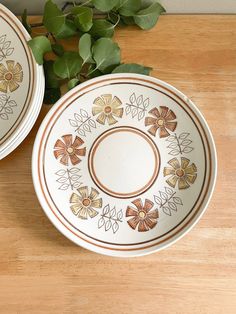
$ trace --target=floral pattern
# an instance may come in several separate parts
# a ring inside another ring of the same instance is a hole
[[[79,218],[86,220],[89,218],[87,217],[94,218],[98,213],[98,211],[94,209],[101,208],[102,206],[102,199],[98,197],[99,193],[96,189],[92,188],[91,187],[91,192],[89,193],[87,185],[77,189],[77,190],[79,194],[73,193],[70,198],[70,203],[72,204],[70,208],[75,216],[76,215]]]
[[[145,232],[155,227],[157,223],[157,219],[159,216],[158,210],[157,209],[151,210],[153,208],[154,204],[153,202],[147,199],[145,199],[144,206],[141,199],[137,199],[132,202],[135,206],[136,208],[129,206],[127,208],[126,213],[126,217],[133,217],[127,221],[127,222],[131,228],[135,230],[138,225],[138,231],[141,232]]]
[[[197,168],[195,164],[193,162],[190,166],[190,160],[184,157],[181,157],[181,161],[179,162],[177,158],[174,158],[167,162],[172,167],[164,167],[164,168],[163,172],[164,176],[170,176],[166,181],[170,186],[174,188],[178,182],[178,188],[181,189],[185,189],[190,187],[191,186],[189,185],[194,183],[197,177]]]
[[[78,163],[82,160],[78,157],[80,156],[85,156],[86,152],[86,148],[85,147],[81,148],[80,147],[84,142],[80,137],[76,136],[74,140],[74,142],[71,134],[67,134],[69,135],[63,135],[61,138],[63,139],[58,139],[55,144],[54,147],[54,155],[56,159],[59,159],[60,163],[66,166],[70,165],[69,164],[69,159],[71,163],[73,165],[79,164]]]
[[[12,92],[16,90],[19,86],[19,85],[23,80],[23,73],[21,65],[19,63],[15,63],[13,60],[10,60],[6,61],[6,68],[1,62],[0,67],[0,91],[6,93],[9,91]]]
[[[151,135],[156,136],[157,131],[159,130],[159,137],[162,138],[166,137],[170,135],[169,131],[174,132],[178,123],[175,121],[176,117],[175,113],[167,107],[165,106],[160,106],[159,111],[156,107],[150,110],[149,113],[154,117],[146,117],[145,120],[145,126],[151,126],[148,130],[148,131]]]
[[[98,115],[96,121],[104,125],[107,120],[108,125],[112,125],[118,122],[118,121],[115,117],[121,118],[123,115],[123,108],[119,108],[122,104],[120,99],[114,95],[113,99],[111,94],[104,94],[94,100],[94,105],[92,109],[92,113],[94,116]]]

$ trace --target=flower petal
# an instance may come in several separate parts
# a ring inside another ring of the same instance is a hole
[[[8,82],[4,80],[0,81],[0,91],[6,93],[7,93],[8,86]]]
[[[166,137],[170,135],[166,128],[164,127],[160,127],[160,131],[159,135],[160,133],[160,138],[162,138]]]
[[[8,71],[12,72],[13,74],[14,68],[14,63],[16,63],[12,60],[7,60],[6,63],[7,63],[7,67]]]
[[[134,217],[127,221],[127,222],[131,228],[135,230],[140,220],[138,216],[136,216]]]
[[[177,126],[177,122],[165,122],[165,127],[171,131],[173,132],[173,130],[174,132]]]
[[[85,156],[86,152],[86,148],[83,148],[79,149],[75,149],[74,151],[76,155],[81,156]]]
[[[184,169],[187,167],[190,161],[190,160],[184,157],[181,157],[181,168]]]
[[[78,212],[77,216],[82,219],[86,219],[85,220],[89,217],[86,216],[88,216],[88,212],[87,208],[83,207],[82,207],[80,211]]]
[[[179,178],[178,183],[178,188],[181,189],[185,189],[189,187],[190,186],[186,180],[184,179],[186,178]]]
[[[73,213],[76,215],[77,215],[79,211],[79,209],[80,211],[83,206],[79,204],[73,204],[75,205],[71,205],[70,207]]]
[[[23,72],[19,72],[19,73],[14,74],[14,80],[17,82],[22,82],[23,80]]]
[[[60,163],[62,163],[64,165],[68,166],[69,157],[68,154],[66,154],[62,155],[62,158],[60,159]]]
[[[68,135],[63,135],[62,138],[66,146],[67,147],[71,147],[72,145],[72,135],[70,134],[66,134]]]
[[[88,216],[89,214],[90,218],[92,218],[96,216],[97,214],[98,216],[98,212],[92,208],[90,206],[88,209],[87,207]]]
[[[111,103],[112,110],[113,109],[114,109],[118,107],[122,104],[121,100],[116,96],[115,95]]]
[[[96,189],[92,188],[91,187],[91,191],[89,196],[90,200],[94,200],[99,194],[99,193]]]
[[[174,175],[175,174],[175,170],[172,168],[168,167],[164,167],[163,171],[163,175],[165,176],[170,175]]]
[[[197,168],[195,164],[193,163],[185,169],[185,173],[188,174],[195,174],[193,173],[197,172]]]
[[[8,82],[9,90],[12,92],[14,92],[19,86],[20,85],[13,80],[15,79],[13,79]]]
[[[97,106],[101,107],[101,111],[104,106],[105,108],[105,104],[102,98],[101,97],[97,97],[94,101],[93,104],[95,104]]]
[[[5,75],[8,71],[6,67],[1,63],[0,66],[0,73],[3,75]]]
[[[159,127],[158,125],[153,125],[152,127],[148,129],[148,131],[151,135],[156,136],[156,133]]]
[[[132,207],[128,206],[126,212],[126,217],[133,216],[137,216],[138,214],[137,210]]]
[[[70,203],[76,203],[80,204],[82,200],[82,199],[78,194],[74,193],[73,193],[70,198]]]
[[[138,227],[138,231],[141,232],[145,232],[149,230],[148,226],[145,224],[145,220],[140,220]]]
[[[148,112],[151,114],[157,117],[158,119],[160,116],[160,114],[157,108],[156,107],[152,109]]]
[[[177,158],[174,158],[170,160],[169,159],[168,164],[172,166],[175,170],[180,168],[180,164]]]
[[[113,116],[111,112],[110,114],[107,115],[107,120],[109,125],[110,125],[114,124],[118,122]]]
[[[165,118],[169,110],[169,108],[165,106],[160,106],[161,115],[160,113],[161,117]]]
[[[99,113],[103,112],[103,108],[98,106],[93,106],[92,109],[92,113],[94,116],[98,114]]]
[[[104,112],[101,112],[97,118],[96,121],[99,122],[99,123],[104,125],[105,123],[106,117],[107,117]]]
[[[70,154],[72,155],[69,155],[70,160],[72,164],[73,165],[74,165],[78,164],[81,160],[82,159],[78,158],[79,157],[75,154]]]
[[[117,117],[122,117],[123,115],[123,108],[114,108],[116,109],[112,109],[112,114],[116,116]]]
[[[170,186],[174,188],[176,185],[178,178],[176,175],[174,175],[167,180],[166,181]]]
[[[155,219],[159,218],[159,213],[157,209],[152,211],[151,211],[147,213],[147,217],[151,219]]]
[[[175,113],[171,110],[170,109],[165,117],[165,120],[169,121],[172,120],[176,119],[176,117]]]
[[[145,199],[145,203],[144,204],[143,209],[146,213],[149,212],[152,207],[153,207],[154,203],[151,201],[147,199]]]
[[[63,155],[65,154],[66,154],[66,153],[64,149],[56,149],[58,150],[54,150],[54,155],[56,159],[60,158],[58,157]]]
[[[186,181],[192,184],[194,183],[197,177],[197,174],[193,174],[195,175],[185,175],[185,177]]]
[[[101,208],[102,206],[102,200],[100,197],[99,199],[95,199],[91,201],[91,206],[97,208]]]
[[[18,62],[14,67],[12,71],[14,74],[21,72],[22,72],[22,67]]]
[[[143,206],[141,198],[137,198],[139,199],[135,199],[134,201],[131,202],[138,208],[136,209],[142,210],[143,208]]]
[[[83,144],[84,142],[80,137],[76,136],[74,141],[72,145],[74,148],[77,148]]]
[[[106,106],[110,106],[111,104],[112,98],[112,94],[105,94],[101,96],[105,105]]]
[[[64,143],[59,139],[58,139],[55,144],[54,147],[55,148],[64,148],[66,151],[66,147]]]
[[[157,225],[157,221],[155,220],[153,220],[148,217],[145,218],[145,224],[150,228],[148,229],[152,229]]]
[[[86,186],[84,186],[77,189],[77,190],[80,194],[83,199],[86,198],[88,198],[88,187]]]
[[[145,120],[145,126],[151,125],[155,125],[157,121],[157,119],[152,117],[146,117]]]

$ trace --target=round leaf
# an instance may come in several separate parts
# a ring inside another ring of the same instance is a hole
[[[103,72],[103,73],[107,73],[110,71],[111,67],[113,67],[120,63],[120,50],[119,46],[110,39],[106,38],[102,38],[98,40],[97,40],[93,46],[92,48],[93,58],[95,60],[97,69]]]
[[[71,11],[75,16],[74,22],[76,27],[83,32],[86,32],[90,30],[93,24],[92,21],[93,16],[93,12],[91,8],[87,7],[82,7],[76,6],[78,7],[74,7]]]
[[[87,62],[91,63],[94,62],[92,58],[91,46],[92,42],[91,39],[91,35],[89,34],[85,34],[81,36],[79,43],[79,53],[85,64]]]
[[[139,11],[134,17],[134,20],[137,25],[141,28],[146,30],[150,29],[155,26],[159,17],[161,13],[165,12],[165,9],[158,3],[153,3],[152,5],[144,9]]]
[[[37,36],[29,41],[28,44],[30,47],[32,51],[36,61],[39,65],[43,64],[43,58],[44,54],[51,51],[51,44],[48,38],[44,36]]]
[[[93,25],[90,31],[90,33],[94,38],[107,37],[113,37],[114,33],[114,24],[113,24],[108,21],[104,19],[93,20]]]
[[[64,55],[56,60],[53,67],[55,74],[62,79],[71,78],[75,77],[80,71],[82,66],[82,60],[78,53],[76,52],[65,52]]]
[[[112,72],[113,73],[135,73],[140,74],[149,75],[152,68],[143,66],[138,64],[130,63],[132,64],[122,64],[115,68]]]
[[[103,12],[107,12],[114,8],[117,4],[120,1],[118,0],[92,0],[93,5],[94,3],[95,8]]]

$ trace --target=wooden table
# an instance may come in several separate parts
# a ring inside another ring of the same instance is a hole
[[[236,313],[236,161],[236,16],[220,16],[168,15],[160,18],[158,25],[152,31],[141,31],[134,27],[118,30],[116,38],[122,49],[123,61],[141,63],[154,67],[152,75],[174,85],[192,99],[200,109],[209,123],[215,139],[218,153],[218,179],[214,195],[209,207],[201,220],[189,234],[170,248],[149,256],[131,259],[120,259],[101,256],[76,246],[57,231],[44,214],[35,195],[31,177],[31,156],[33,144],[39,125],[50,107],[44,105],[36,124],[27,138],[12,154],[0,162],[0,313],[162,313],[221,313]]]

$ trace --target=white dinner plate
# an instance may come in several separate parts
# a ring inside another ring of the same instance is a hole
[[[122,257],[144,255],[164,248],[183,236],[200,218],[207,206],[214,187],[216,176],[216,153],[212,135],[201,113],[189,99],[169,84],[151,77],[133,74],[115,74],[100,77],[79,85],[60,99],[52,108],[44,120],[38,132],[34,147],[32,165],[34,186],[39,200],[45,212],[54,225],[67,237],[79,245],[96,252],[109,255]]]
[[[0,159],[5,157],[19,145],[30,131],[38,115],[43,102],[44,88],[44,76],[42,66],[38,66],[35,61],[27,42],[31,38],[15,15],[10,12],[7,8],[0,4],[0,92]]]

